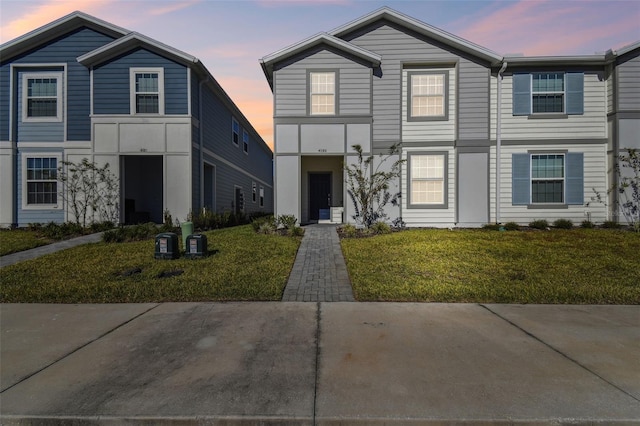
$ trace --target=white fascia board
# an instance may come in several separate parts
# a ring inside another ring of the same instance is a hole
[[[70,14],[16,38],[0,46],[0,55],[5,59],[9,58],[36,47],[48,41],[82,26],[86,26],[97,30],[115,37],[120,37],[126,34],[130,33],[130,31],[97,18],[82,12],[76,11]]]
[[[380,19],[385,19],[451,46],[486,60],[495,65],[502,61],[502,56],[488,49],[457,36],[394,10],[388,7],[383,7],[371,13],[335,29],[329,32],[329,34],[336,37],[340,37],[348,33]]]
[[[76,60],[86,66],[96,65],[138,47],[145,47],[177,60],[187,65],[191,65],[199,61],[193,56],[143,35],[136,32],[131,32],[125,36],[78,57]]]

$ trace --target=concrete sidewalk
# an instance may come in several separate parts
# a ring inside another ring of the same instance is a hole
[[[20,262],[37,258],[49,254],[81,245],[100,242],[102,239],[103,232],[95,233],[56,242],[46,245],[14,253],[0,257],[0,268]]]
[[[273,303],[190,303],[119,305],[44,305],[12,304],[0,305],[0,424],[225,424],[331,425],[544,423],[551,424],[640,424],[640,306],[602,306],[352,303]]]

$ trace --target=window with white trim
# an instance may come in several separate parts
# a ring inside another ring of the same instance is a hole
[[[409,205],[423,207],[446,206],[446,154],[442,153],[436,154],[409,154]]]
[[[243,150],[245,154],[248,154],[249,146],[249,133],[245,130],[243,128]]]
[[[423,73],[413,72],[409,74],[409,119],[413,118],[434,119],[446,119],[447,115],[447,86],[446,72],[433,72]]]
[[[335,76],[335,72],[309,72],[310,84],[310,115],[331,115],[335,114],[335,100],[336,96],[335,87],[336,80]]]
[[[546,73],[532,73],[532,113],[563,113],[565,109],[565,90],[564,73],[560,72],[550,72]]]
[[[239,140],[240,128],[239,123],[236,119],[232,117],[232,141],[234,145],[239,146]]]
[[[25,73],[23,76],[23,94],[22,117],[23,121],[57,122],[62,121],[62,73]]]
[[[260,207],[264,207],[264,195],[265,197],[264,187],[260,186],[259,191],[259,205]]]
[[[24,187],[23,188],[23,206],[28,207],[50,207],[58,204],[58,184],[57,177],[59,158],[47,156],[29,156],[24,159],[23,164]]]
[[[131,101],[131,110],[133,114],[164,114],[164,70],[161,68],[131,68],[130,73]]]
[[[531,200],[532,204],[543,203],[564,203],[565,171],[565,158],[564,154],[531,154]]]

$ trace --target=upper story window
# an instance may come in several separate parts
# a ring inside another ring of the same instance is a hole
[[[447,83],[447,72],[433,71],[427,72],[408,72],[409,80],[408,100],[409,108],[408,120],[447,120],[447,106],[448,102],[447,97],[448,92]]]
[[[513,77],[513,115],[518,116],[525,115],[549,117],[564,117],[568,115],[584,115],[584,73],[578,72],[559,72],[514,73]]]
[[[23,121],[32,121],[51,122],[62,121],[62,73],[25,73],[23,76],[23,100],[22,115]]]
[[[239,144],[239,140],[240,128],[239,123],[236,119],[232,117],[232,141],[234,145],[238,146]]]
[[[130,77],[131,81],[131,110],[135,114],[164,114],[164,77],[162,68],[132,68]]]
[[[564,113],[565,86],[564,81],[564,73],[555,72],[553,73],[538,73],[532,74],[532,113]]]
[[[336,103],[336,72],[310,72],[309,76],[310,80],[310,115],[332,115],[336,113],[335,103]]]
[[[245,130],[243,128],[243,149],[244,153],[248,154],[249,146],[249,133]]]

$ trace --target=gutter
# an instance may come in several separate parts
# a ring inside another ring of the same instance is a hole
[[[496,141],[496,215],[495,220],[496,224],[500,224],[500,202],[501,188],[500,184],[501,180],[501,169],[500,165],[501,155],[501,117],[502,87],[503,74],[507,67],[508,63],[504,61],[498,73],[497,103]]]

